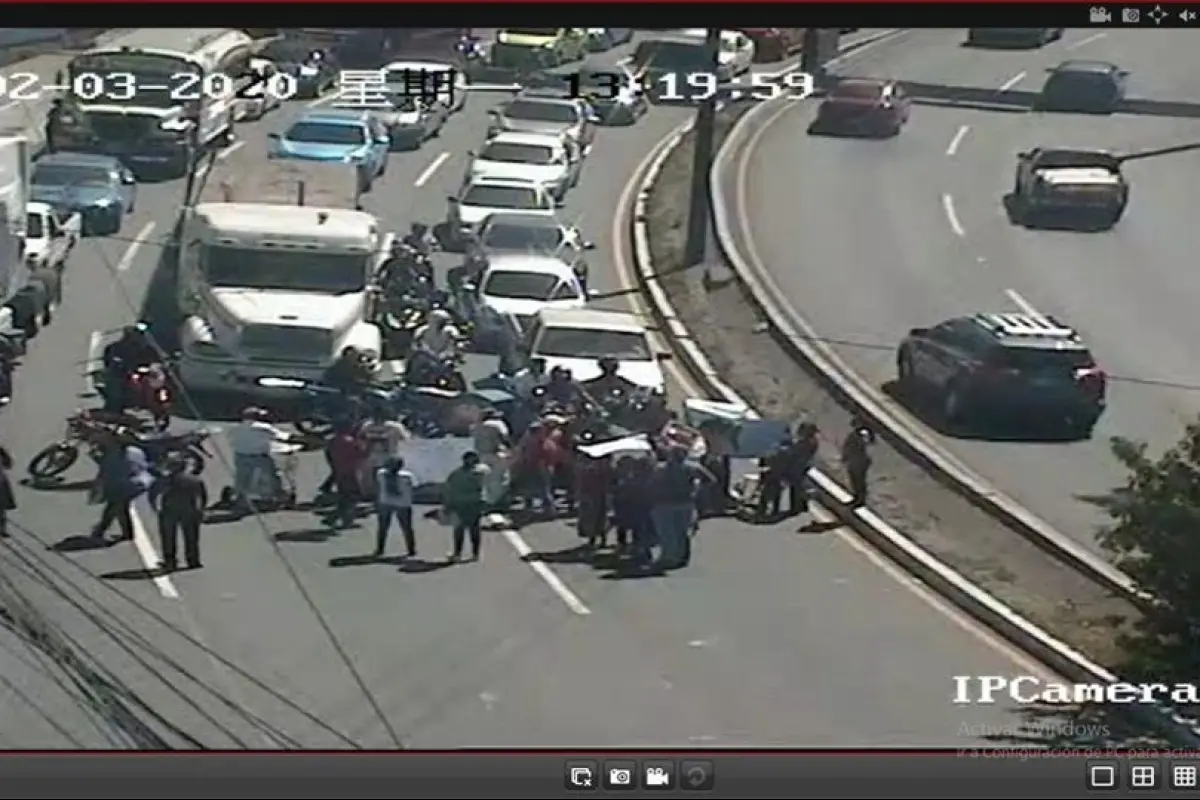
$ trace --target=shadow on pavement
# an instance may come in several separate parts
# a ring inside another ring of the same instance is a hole
[[[409,558],[407,559],[402,559],[398,567],[398,572],[409,574],[421,574],[439,571],[448,568],[453,565],[453,562],[447,561],[432,562],[419,558]]]
[[[275,533],[272,537],[276,542],[285,543],[323,543],[339,536],[343,530],[321,527]]]
[[[1014,419],[1010,422],[997,420],[969,425],[947,422],[934,406],[930,398],[922,397],[901,389],[896,381],[889,381],[881,387],[884,393],[903,407],[927,427],[943,436],[968,441],[1059,443],[1065,444],[1079,441],[1079,437],[1063,433],[1064,426],[1049,424],[1038,426],[1027,417]]]
[[[20,485],[33,490],[43,492],[67,492],[84,491],[90,489],[93,484],[93,480],[83,480],[67,481],[61,478],[36,479],[30,478],[25,478],[20,481]]]
[[[401,556],[385,557],[376,557],[371,553],[353,556],[343,556],[330,559],[328,563],[328,567],[335,568],[374,565],[378,564],[387,565],[400,566],[405,559]]]
[[[73,534],[47,547],[48,550],[59,553],[79,552],[104,549],[114,545],[113,541],[105,537],[95,537],[84,534]]]
[[[151,580],[164,574],[162,570],[152,570],[144,568],[138,568],[111,572],[100,574],[98,577],[103,580],[124,581],[128,581]]]

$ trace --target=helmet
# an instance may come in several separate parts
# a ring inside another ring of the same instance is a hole
[[[347,346],[342,349],[339,356],[344,360],[348,360],[353,358],[357,358],[359,354],[357,349],[353,346]]]
[[[610,356],[606,356],[599,359],[598,364],[600,371],[606,376],[615,375],[619,368],[619,361],[615,358]]]
[[[411,225],[411,233],[418,236],[425,235],[428,231],[428,227],[426,224],[419,222],[413,222]]]
[[[440,308],[436,308],[430,313],[429,317],[432,322],[436,322],[443,325],[448,324],[452,318],[450,313],[444,309]]]
[[[248,421],[259,421],[267,419],[267,412],[261,408],[253,406],[244,408],[241,415],[243,420]]]

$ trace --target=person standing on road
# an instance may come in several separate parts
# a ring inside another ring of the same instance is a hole
[[[0,446],[0,539],[9,538],[8,525],[8,513],[16,508],[15,498],[8,473],[13,468],[13,459],[6,447]]]
[[[164,465],[165,475],[151,491],[150,500],[152,506],[156,509],[162,556],[160,569],[165,572],[178,571],[178,538],[182,532],[185,563],[190,570],[202,568],[200,552],[200,533],[208,498],[203,480],[194,473],[189,473],[184,458],[178,454],[171,454]]]
[[[352,424],[344,423],[336,428],[328,446],[329,458],[333,473],[336,496],[335,506],[327,519],[327,524],[333,527],[349,527],[354,524],[358,501],[361,497],[360,473],[365,457],[363,446]]]
[[[100,517],[90,536],[101,541],[114,521],[118,524],[121,534],[118,541],[132,540],[134,536],[134,524],[132,518],[132,503],[152,487],[154,479],[150,471],[146,454],[140,447],[124,443],[117,434],[109,433],[103,441],[99,470],[99,493],[104,505]]]
[[[842,444],[841,457],[850,487],[853,507],[865,506],[868,492],[868,475],[871,464],[870,449],[876,438],[873,431],[862,417],[856,416],[852,421],[852,425]]]
[[[504,499],[508,493],[510,474],[510,464],[511,434],[501,412],[494,408],[488,408],[483,413],[483,418],[472,431],[475,450],[479,455],[483,464],[489,469],[484,488],[484,501],[487,511],[494,514],[501,513]]]
[[[651,512],[660,549],[658,567],[664,570],[678,569],[689,565],[691,554],[691,532],[696,522],[696,499],[700,481],[716,481],[715,477],[707,469],[687,460],[687,450],[676,445],[667,451],[665,463],[658,466],[654,478],[654,504]]]
[[[484,484],[486,469],[475,452],[467,452],[462,457],[461,465],[452,472],[445,481],[443,503],[445,513],[452,518],[453,532],[452,549],[448,559],[451,563],[461,561],[464,540],[469,537],[472,551],[471,560],[479,560],[481,553],[481,524],[484,507]]]
[[[818,427],[810,422],[803,422],[797,426],[794,438],[788,450],[786,462],[786,473],[784,477],[789,493],[789,511],[792,516],[801,516],[809,511],[810,482],[808,473],[812,469],[819,446]]]
[[[373,497],[377,494],[378,488],[375,477],[379,469],[400,456],[400,452],[403,442],[412,437],[401,421],[388,418],[381,409],[375,409],[359,431],[365,450],[366,468],[362,483],[365,494],[369,497]]]
[[[414,558],[417,554],[413,518],[413,502],[416,478],[413,473],[405,468],[405,461],[397,455],[375,471],[375,483],[377,490],[375,503],[378,525],[373,558],[380,559],[384,553],[393,518],[401,529],[408,558]]]

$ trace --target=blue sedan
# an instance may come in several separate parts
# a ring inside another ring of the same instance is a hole
[[[312,112],[304,115],[282,134],[272,134],[272,157],[358,164],[361,171],[364,190],[369,189],[375,179],[385,174],[391,142],[387,130],[375,117],[363,112]]]
[[[39,157],[34,166],[31,181],[31,201],[48,203],[61,214],[79,213],[82,219],[83,233],[110,235],[120,231],[125,214],[133,212],[136,201],[136,182],[132,173],[117,159],[110,156],[67,152],[58,152]]]

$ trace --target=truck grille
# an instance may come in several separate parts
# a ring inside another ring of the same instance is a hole
[[[129,115],[111,112],[88,112],[86,119],[94,134],[101,140],[137,140],[148,136],[157,126],[157,118]]]
[[[332,358],[332,338],[329,332],[320,329],[291,326],[267,325],[250,325],[244,331],[241,338],[241,347],[250,360],[313,364],[324,364]]]

